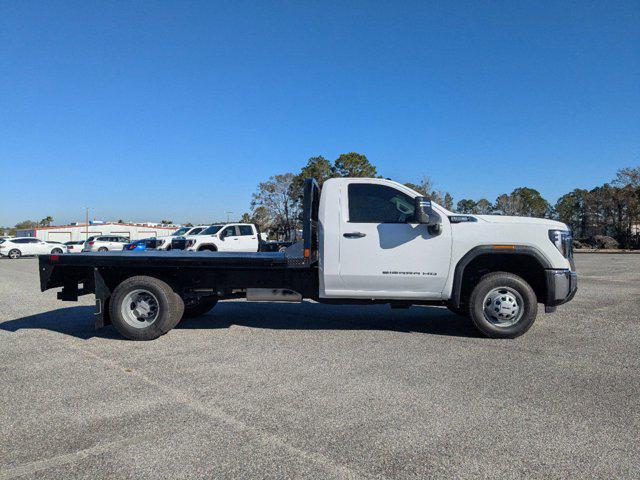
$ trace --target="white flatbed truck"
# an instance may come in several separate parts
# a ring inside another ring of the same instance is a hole
[[[571,233],[565,224],[551,220],[533,218],[455,214],[431,202],[406,186],[386,179],[342,178],[325,181],[321,192],[314,180],[306,180],[304,187],[302,256],[290,257],[284,252],[264,253],[164,251],[42,255],[39,261],[41,290],[63,287],[57,297],[62,300],[75,301],[81,295],[96,294],[95,325],[99,328],[110,323],[127,339],[152,340],[168,332],[185,316],[204,314],[220,300],[242,296],[255,301],[301,301],[308,298],[318,302],[361,304],[387,303],[396,308],[405,308],[415,304],[444,306],[461,315],[468,316],[479,331],[490,337],[513,338],[526,332],[535,321],[540,303],[547,312],[572,299],[577,289],[577,277],[573,263]]]

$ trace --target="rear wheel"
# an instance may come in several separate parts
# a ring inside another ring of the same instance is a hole
[[[12,249],[14,250],[10,250],[8,254],[9,258],[14,259],[19,259],[21,256],[21,251],[17,249]]]
[[[59,248],[54,248],[51,252],[51,254],[61,254],[64,252]]]
[[[476,328],[486,336],[496,338],[515,338],[525,333],[534,323],[537,313],[537,299],[535,293],[529,284],[519,276],[505,272],[495,272],[484,276],[473,290],[469,299],[469,314]]]
[[[156,339],[170,330],[180,321],[184,310],[184,304],[180,296],[165,282],[157,278],[145,276],[136,276],[125,280],[116,287],[109,302],[109,311],[113,325],[124,337],[133,340],[151,340]]]
[[[218,297],[206,297],[201,299],[196,303],[189,305],[190,304],[185,305],[183,318],[193,318],[201,316],[207,313],[216,305],[218,301]]]
[[[96,251],[101,252],[105,252],[109,250],[105,247],[101,247]]]

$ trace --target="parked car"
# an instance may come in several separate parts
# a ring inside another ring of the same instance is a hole
[[[199,226],[193,227],[182,227],[168,236],[157,237],[157,244],[156,249],[161,250],[171,250],[172,246],[172,241],[177,238],[183,238],[192,235],[196,235],[200,233],[208,227],[206,226]]]
[[[180,239],[175,239],[172,243],[172,248],[179,249],[185,249],[191,251],[224,251],[247,252],[259,252],[260,240],[258,229],[254,224],[233,224],[222,224],[212,225],[197,235],[190,235],[184,238],[184,242]]]
[[[69,241],[64,244],[67,248],[67,253],[81,253],[85,243],[85,241]]]
[[[141,251],[152,250],[156,249],[158,243],[158,239],[154,238],[148,238],[146,239],[142,239],[130,242],[123,247],[123,250],[128,251]]]
[[[12,259],[17,259],[23,256],[30,256],[44,254],[57,254],[66,253],[67,249],[65,245],[55,242],[48,242],[32,237],[17,237],[4,240],[0,245],[0,256],[6,256]]]
[[[91,237],[85,242],[82,252],[96,252],[117,251],[121,251],[124,245],[130,242],[130,241],[127,237],[106,235],[102,236]]]

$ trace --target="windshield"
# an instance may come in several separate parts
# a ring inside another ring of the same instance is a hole
[[[224,225],[212,225],[201,232],[201,235],[213,235],[217,233],[223,226]]]
[[[172,236],[179,236],[183,235],[187,232],[188,232],[191,227],[183,227],[172,233]]]

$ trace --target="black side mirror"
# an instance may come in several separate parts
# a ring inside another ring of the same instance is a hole
[[[415,197],[414,221],[420,224],[424,224],[428,226],[431,233],[436,234],[440,233],[440,224],[441,220],[439,215],[433,210],[431,202],[428,198],[419,196],[420,197]]]

